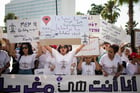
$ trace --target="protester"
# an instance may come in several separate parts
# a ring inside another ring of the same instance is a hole
[[[10,57],[9,57],[7,52],[2,49],[2,44],[0,40],[0,74],[7,73],[11,72],[10,71],[9,66],[10,68]]]
[[[135,75],[139,73],[138,70],[139,62],[138,58],[138,54],[134,52],[132,54],[131,52],[130,58],[129,56],[130,60],[130,61],[131,62],[127,63],[126,68],[127,75]]]
[[[131,49],[129,47],[125,47],[123,52],[121,56],[122,63],[123,67],[123,69],[122,73],[125,74],[126,74],[126,67],[127,63],[131,62],[129,61],[129,57],[131,53]]]
[[[37,70],[38,69],[44,69],[44,71],[45,69],[44,74],[49,75],[50,75],[54,74],[55,64],[54,65],[55,60],[53,56],[48,52],[50,51],[47,51],[43,46],[42,49],[42,53],[38,60],[39,62]]]
[[[38,56],[39,58],[39,54],[33,54],[32,45],[29,43],[22,43],[20,49],[19,54],[17,54],[16,58],[19,63],[19,69],[18,74],[33,74],[34,71],[33,71],[36,65],[35,62],[37,59]]]
[[[85,46],[83,45],[79,46],[78,48],[73,50],[69,52],[68,46],[66,45],[59,45],[58,50],[58,51],[48,46],[46,46],[46,48],[54,57],[56,61],[55,64],[56,68],[55,69],[55,74],[59,74],[70,75],[71,73],[71,65],[73,61],[74,56]]]
[[[122,62],[120,56],[119,57],[117,53],[119,49],[119,46],[117,45],[111,45],[108,50],[108,53],[103,55],[100,60],[99,64],[101,65],[103,74],[105,76],[111,75],[115,75],[117,77],[120,75],[123,67],[122,66]]]
[[[80,59],[80,61],[78,65],[78,70],[81,70],[82,71],[82,75],[95,75],[95,70],[98,70],[96,71],[100,70],[100,67],[97,61],[96,62],[96,57],[88,56],[83,56],[85,57],[81,56]],[[94,63],[93,61],[94,59]]]

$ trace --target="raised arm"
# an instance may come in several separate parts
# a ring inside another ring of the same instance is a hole
[[[52,55],[52,48],[49,46],[45,46],[45,47]]]
[[[76,50],[76,54],[86,45],[83,44],[79,46]]]

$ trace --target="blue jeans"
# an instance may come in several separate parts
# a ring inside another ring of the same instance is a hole
[[[18,74],[33,74],[33,73],[32,69],[25,70],[19,69]]]

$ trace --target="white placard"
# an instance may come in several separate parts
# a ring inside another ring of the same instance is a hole
[[[62,39],[77,38],[85,38],[81,36],[87,35],[87,36],[89,35],[88,20],[86,16],[42,16],[41,19],[41,28],[40,39]]]
[[[97,55],[99,55],[100,51],[99,50],[99,39],[97,38],[90,38],[89,43],[90,44],[88,44],[80,50],[80,52],[75,56],[84,56],[82,55],[86,56]]]
[[[139,31],[135,31],[135,47],[139,47],[140,45],[140,29]]]
[[[89,15],[88,18],[88,23],[89,21],[88,25],[89,25],[90,36],[99,37],[100,33],[100,26],[101,28],[100,23],[100,16],[98,15]]]
[[[24,20],[8,20],[7,23],[7,29],[8,37],[11,43],[27,42],[35,42],[39,41],[39,21],[37,20],[31,20],[28,19]]]
[[[124,41],[126,37],[125,31],[119,28],[112,24],[108,23],[104,21],[101,21],[101,29],[102,29],[100,33],[100,39],[101,39],[110,43],[115,44],[121,44],[123,41],[124,43]]]

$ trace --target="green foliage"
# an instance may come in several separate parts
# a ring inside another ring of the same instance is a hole
[[[5,24],[7,20],[12,19],[17,19],[17,16],[13,13],[9,13],[5,16],[4,20]]]
[[[13,13],[9,13],[5,16],[4,21],[6,24],[6,21],[12,19],[10,20],[14,19],[17,19],[17,16]],[[8,32],[7,31],[7,27],[5,27],[4,33]]]
[[[91,3],[91,9],[87,11],[87,14],[92,15],[99,15],[103,9],[104,7],[101,5],[97,5],[93,3],[92,5]]]
[[[78,12],[77,11],[76,15],[86,15],[84,13]]]
[[[129,29],[129,22],[127,22],[125,26],[125,31],[126,29],[127,34],[131,34],[131,31]],[[138,24],[138,22],[134,21],[133,22],[133,31]]]
[[[116,0],[109,0],[106,4],[105,2],[105,6],[101,13],[102,18],[106,20],[110,23],[114,23],[117,22],[117,18],[121,15],[119,13],[120,9],[118,7],[120,6],[116,5],[116,3],[117,5]]]

